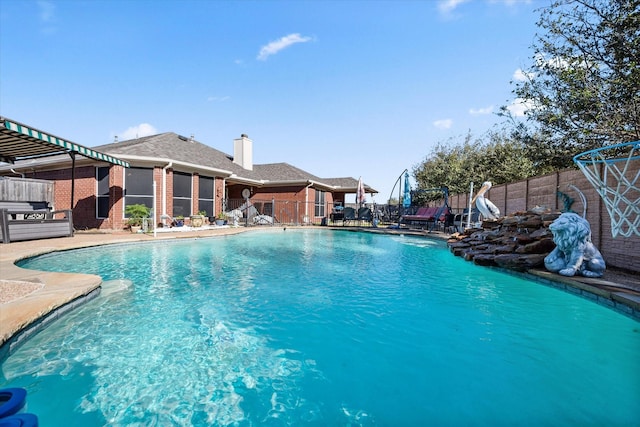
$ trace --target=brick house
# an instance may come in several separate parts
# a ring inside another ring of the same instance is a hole
[[[356,178],[321,178],[286,163],[253,164],[253,142],[245,134],[234,140],[232,156],[197,141],[171,132],[93,147],[98,151],[125,161],[129,167],[104,162],[91,158],[75,159],[74,200],[71,208],[71,161],[68,156],[61,155],[44,158],[17,161],[10,165],[0,165],[0,174],[55,181],[55,209],[73,209],[74,226],[78,229],[123,229],[126,223],[125,206],[140,203],[154,209],[156,221],[166,224],[178,216],[188,217],[199,212],[204,212],[211,218],[220,212],[235,209],[247,203],[257,207],[259,213],[277,217],[273,201],[289,203],[292,208],[287,214],[288,221],[299,223],[318,223],[329,214],[332,206],[338,202],[344,204],[346,194],[356,192],[357,182]],[[366,192],[377,193],[374,189],[365,185]]]

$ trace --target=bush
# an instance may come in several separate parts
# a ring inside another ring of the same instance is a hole
[[[149,208],[143,204],[135,204],[131,205],[127,205],[125,208],[125,214],[128,218],[127,223],[130,226],[142,226],[142,218],[148,218],[150,214],[150,208]]]

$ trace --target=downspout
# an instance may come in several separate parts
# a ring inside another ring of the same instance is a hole
[[[162,214],[161,218],[165,218],[167,217],[166,208],[167,204],[166,177],[166,172],[168,168],[172,167],[173,163],[171,160],[162,170],[162,196],[161,200],[162,206]]]
[[[25,178],[25,174],[23,173],[22,173],[15,171],[13,168],[9,170],[16,175],[20,175],[22,177],[20,178]]]

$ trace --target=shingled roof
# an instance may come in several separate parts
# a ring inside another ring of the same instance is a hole
[[[319,186],[341,191],[355,191],[358,182],[353,178],[321,178],[287,163],[254,164],[253,170],[245,169],[233,162],[232,156],[195,140],[170,132],[94,147],[98,150],[129,160],[144,159],[160,159],[216,171],[232,180],[259,182],[264,185],[285,185],[295,183],[312,182]],[[372,187],[365,186],[368,192],[376,192]]]
[[[172,132],[160,134],[99,146],[104,152],[121,154],[123,157],[140,158],[169,159],[174,161],[207,167],[226,171],[230,174],[243,169],[232,162],[232,158],[228,155],[193,139],[182,136]]]
[[[190,138],[170,132],[97,146],[95,150],[102,152],[133,163],[149,163],[158,164],[172,162],[174,169],[181,169],[193,171],[208,171],[216,176],[226,177],[227,182],[244,183],[259,186],[279,186],[309,184],[328,190],[349,193],[355,192],[357,188],[357,180],[351,177],[337,178],[322,178],[287,163],[253,164],[253,170],[248,170],[233,162],[233,156]],[[37,161],[29,161],[29,167],[33,167],[36,163],[49,165],[69,160],[63,156],[53,156]],[[0,165],[0,171],[9,167],[20,168],[25,161],[19,161],[12,165],[5,166]],[[365,190],[370,193],[378,193],[375,189],[365,184]]]

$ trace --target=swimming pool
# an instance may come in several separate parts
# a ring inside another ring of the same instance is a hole
[[[100,274],[107,281],[102,295],[56,321],[2,362],[1,387],[27,387],[29,411],[38,415],[43,426],[83,425],[387,425],[637,425],[640,390],[637,356],[640,352],[640,325],[636,321],[584,299],[494,270],[478,267],[451,255],[443,243],[417,238],[313,229],[277,229],[217,238],[157,242],[84,249],[43,256],[22,263],[23,267]]]

